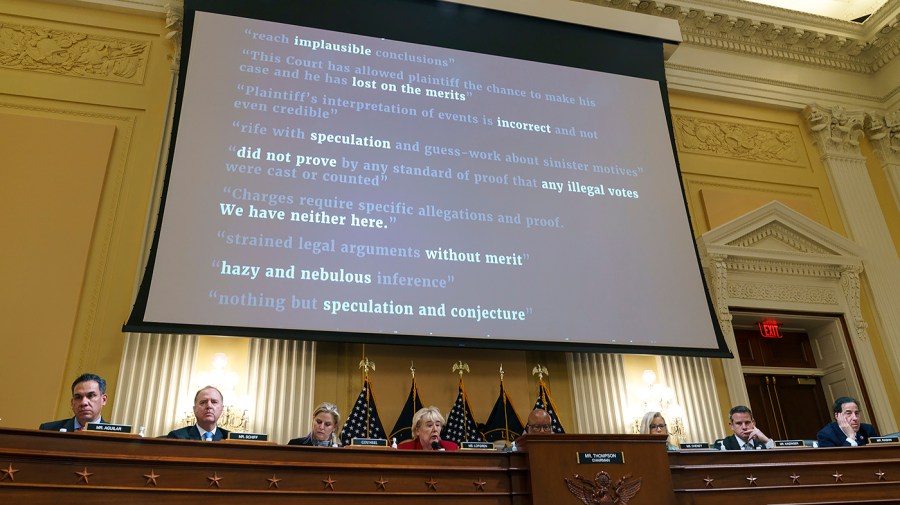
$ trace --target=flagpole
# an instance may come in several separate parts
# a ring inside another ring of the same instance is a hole
[[[504,372],[502,363],[501,362],[499,371],[500,375],[500,387],[501,393],[503,400],[503,407],[504,427],[506,436],[509,437],[509,424],[507,404],[507,399],[503,381],[504,381]],[[508,439],[507,442],[511,442]]]
[[[415,370],[414,362],[411,361],[410,372],[411,372],[412,380],[413,399],[418,398],[417,385],[415,378],[415,374],[416,368]],[[413,405],[415,408],[415,404]],[[415,403],[415,399],[414,402]]]
[[[369,369],[375,370],[375,364],[366,357],[360,361],[359,365],[364,371],[364,386],[366,393],[366,405],[365,432],[366,438],[370,438],[370,433],[371,393],[371,389],[369,381]]]

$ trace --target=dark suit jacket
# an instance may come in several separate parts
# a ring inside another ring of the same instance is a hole
[[[165,438],[171,439],[188,440],[194,440],[199,441],[201,440],[199,431],[196,426],[192,425],[177,429],[170,432],[168,434]],[[229,432],[218,426],[212,441],[220,441],[227,438]]]
[[[731,436],[723,439],[722,444],[726,450],[742,450],[741,445],[736,437],[737,436]],[[767,449],[766,445],[755,440],[751,440],[750,442],[754,450],[755,449]]]
[[[846,439],[846,436],[840,428],[838,422],[832,422],[820,430],[817,435],[818,447],[831,447],[852,446]],[[858,445],[867,445],[869,437],[878,437],[877,432],[873,426],[869,424],[861,423],[860,428],[856,438]]]
[[[53,431],[59,431],[64,428],[69,432],[75,431],[74,417],[72,418],[64,419],[50,422],[42,423],[39,427],[40,430]],[[101,417],[101,423],[107,423],[107,421]]]

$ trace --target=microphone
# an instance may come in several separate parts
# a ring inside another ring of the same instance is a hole
[[[435,450],[444,450],[438,441],[432,441],[431,444],[432,449]]]

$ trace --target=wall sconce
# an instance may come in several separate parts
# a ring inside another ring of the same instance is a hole
[[[684,441],[686,434],[684,423],[684,409],[676,402],[674,392],[671,388],[656,382],[657,377],[655,371],[647,369],[643,371],[642,378],[644,385],[636,390],[637,401],[631,403],[630,412],[632,433],[639,434],[641,420],[646,412],[659,412],[665,418],[670,439],[670,443],[677,445]]]

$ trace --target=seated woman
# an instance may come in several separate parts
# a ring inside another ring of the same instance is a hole
[[[439,410],[436,407],[432,406],[426,408],[422,408],[414,414],[412,422],[413,427],[412,430],[414,439],[398,444],[398,449],[413,450],[458,450],[458,445],[453,442],[440,439],[441,430],[445,421]]]
[[[313,415],[311,431],[307,436],[290,440],[287,445],[318,446],[335,446],[337,438],[335,432],[340,420],[340,415],[335,404],[327,402],[318,405],[314,410]]]
[[[667,425],[665,420],[662,416],[660,412],[647,412],[642,418],[640,426],[640,434],[668,435]],[[677,450],[678,448],[667,439],[666,442],[667,450]]]

